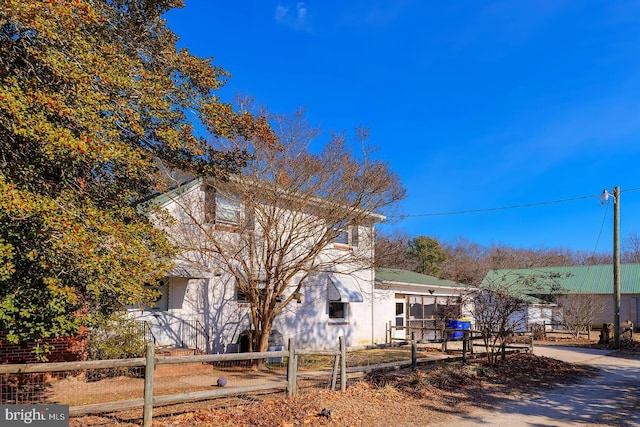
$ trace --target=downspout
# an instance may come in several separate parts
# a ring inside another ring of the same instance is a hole
[[[373,268],[371,274],[372,278],[371,283],[371,345],[374,346],[375,344],[375,332],[374,317],[375,319],[374,312],[374,304],[375,300],[374,296],[375,286],[375,271]]]
[[[375,287],[375,226],[372,226],[372,232],[371,255],[372,262],[371,275],[371,345],[374,346],[375,344],[375,328],[374,321],[375,317],[374,312],[375,293],[374,295]]]

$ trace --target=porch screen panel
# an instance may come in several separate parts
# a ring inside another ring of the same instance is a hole
[[[414,333],[417,340],[422,340],[422,317],[423,319],[422,301],[420,296],[409,296],[409,309],[407,326],[410,328],[407,331],[407,338],[410,338],[412,333]]]
[[[460,304],[458,298],[446,297],[438,297],[437,302],[437,310],[435,317],[442,321],[445,321],[453,319],[457,319],[461,313],[461,309]]]
[[[435,317],[436,313],[436,301],[435,297],[423,297],[423,306],[424,318],[427,319],[432,319]]]
[[[409,299],[409,319],[424,319],[423,313],[422,300],[420,296],[410,296]]]

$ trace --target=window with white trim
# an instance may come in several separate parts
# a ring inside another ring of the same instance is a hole
[[[328,309],[329,319],[336,319],[343,320],[347,318],[348,303],[343,302],[339,301],[328,301]]]
[[[241,202],[237,196],[223,194],[211,187],[207,187],[205,191],[205,221],[209,223],[228,225],[239,225],[243,215],[243,208]]]
[[[359,227],[356,225],[351,225],[344,228],[337,230],[340,233],[331,241],[335,245],[342,246],[357,247],[359,243]]]
[[[247,294],[240,290],[239,286],[236,286],[236,301],[239,303],[247,303],[249,302],[249,298]]]
[[[327,308],[330,324],[339,324],[348,322],[350,302],[363,302],[362,294],[358,291],[357,286],[348,275],[334,274],[327,279]]]

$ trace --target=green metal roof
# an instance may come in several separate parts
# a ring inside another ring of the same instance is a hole
[[[141,213],[148,213],[151,209],[164,206],[167,203],[173,200],[180,195],[203,182],[202,178],[195,178],[177,186],[164,193],[157,193],[150,196],[138,204],[138,211]]]
[[[441,279],[435,277],[401,269],[381,268],[377,268],[375,271],[375,280],[378,282],[394,282],[412,284],[448,287],[468,287],[468,286],[457,282]]]
[[[567,293],[613,294],[613,265],[588,265],[586,266],[550,267],[527,269],[517,269],[495,270],[489,272],[483,281],[483,285],[494,282],[499,279],[511,281],[522,280],[528,277],[553,274],[553,281]],[[622,264],[620,270],[620,284],[621,294],[640,294],[640,264]]]

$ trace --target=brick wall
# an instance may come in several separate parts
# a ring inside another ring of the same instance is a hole
[[[54,347],[50,354],[46,356],[48,362],[58,362],[84,360],[86,357],[86,332],[84,331],[75,337],[57,338],[43,341]],[[36,363],[40,362],[32,351],[36,345],[34,342],[25,342],[18,344],[11,344],[6,341],[6,333],[0,330],[0,364],[31,363]]]

